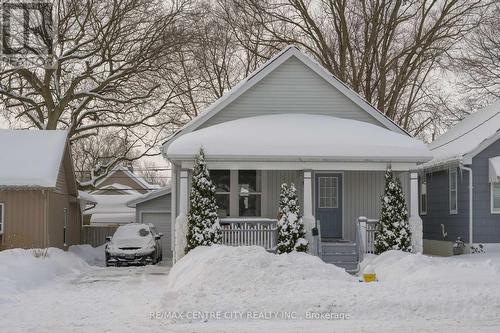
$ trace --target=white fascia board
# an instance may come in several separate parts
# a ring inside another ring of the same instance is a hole
[[[261,161],[207,161],[207,168],[214,170],[218,169],[241,170],[323,170],[327,171],[340,170],[345,171],[349,170],[356,171],[385,171],[390,165],[393,171],[407,171],[414,170],[418,163],[393,162],[395,163],[385,162],[287,162],[269,161],[265,162]],[[184,169],[192,169],[194,162],[192,161],[183,161],[180,166]]]

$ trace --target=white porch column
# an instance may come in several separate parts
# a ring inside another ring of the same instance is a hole
[[[180,171],[179,193],[178,197],[179,203],[179,214],[176,219],[175,224],[175,250],[174,256],[176,261],[180,259],[184,256],[185,252],[184,252],[186,245],[187,226],[188,218],[187,216],[188,212],[188,179],[189,171],[184,169]]]
[[[315,219],[313,213],[313,207],[312,184],[312,172],[309,170],[305,170],[303,178],[303,188],[304,196],[303,200],[304,212],[303,220],[306,233],[306,238],[309,243],[309,252],[313,254],[317,254],[317,245],[315,242],[315,237],[312,236],[312,230],[315,226]]]
[[[421,218],[419,215],[419,206],[418,183],[418,173],[410,173],[410,213],[409,222],[410,228],[412,235],[411,239],[413,247],[413,252],[418,253],[423,253],[423,223]]]

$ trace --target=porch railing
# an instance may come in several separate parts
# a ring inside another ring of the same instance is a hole
[[[362,249],[362,253],[368,253],[372,254],[375,253],[374,245],[376,228],[378,221],[377,219],[369,219],[365,217],[359,217],[357,223],[357,229]]]
[[[222,244],[230,246],[251,246],[249,245],[261,246],[268,250],[275,250],[277,243],[277,220],[265,219],[253,219],[249,220],[241,219],[221,219],[220,223],[222,231]]]

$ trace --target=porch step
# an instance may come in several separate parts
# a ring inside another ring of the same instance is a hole
[[[345,269],[348,273],[356,273],[359,267],[358,263],[359,261],[356,245],[357,244],[353,242],[344,241],[340,242],[321,242],[321,251],[322,249],[321,257],[324,262],[332,264]]]
[[[358,257],[356,253],[323,253],[322,256],[322,260],[328,263],[339,262],[356,262],[358,261]]]
[[[340,243],[322,242],[321,244],[322,252],[325,253],[356,253],[356,243]]]

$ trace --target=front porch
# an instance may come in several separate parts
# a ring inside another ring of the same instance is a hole
[[[284,183],[294,183],[297,188],[303,218],[311,253],[320,256],[325,262],[332,263],[345,268],[350,271],[356,271],[364,253],[373,253],[374,226],[380,212],[381,200],[385,183],[384,174],[388,164],[351,164],[350,170],[346,168],[334,171],[318,168],[314,170],[281,169],[257,169],[257,165],[240,162],[232,164],[208,161],[208,165],[212,180],[216,187],[216,193],[223,236],[223,244],[231,246],[255,245],[264,247],[269,251],[275,251],[277,242],[277,217],[279,205],[280,185]],[[191,166],[185,162],[184,169],[180,170],[178,182],[179,204],[188,208],[189,181]],[[410,181],[410,173],[407,166],[397,166],[395,173],[401,181],[409,208],[411,204],[410,188],[417,186],[416,175],[414,181]],[[369,221],[359,220],[361,215],[374,219]],[[413,206],[417,207],[415,194]],[[261,167],[268,163],[259,163]]]

